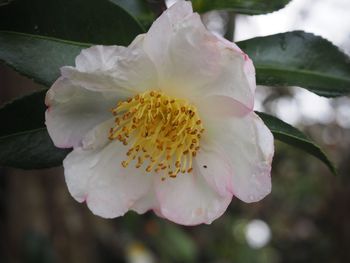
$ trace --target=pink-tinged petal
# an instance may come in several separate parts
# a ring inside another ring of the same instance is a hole
[[[159,178],[156,179],[155,186],[158,200],[160,204],[160,212],[162,216],[176,223],[186,225],[195,225],[203,223],[209,224],[224,213],[232,199],[232,194],[228,192],[222,193],[221,194],[211,187],[204,178],[198,171],[194,170],[192,174],[180,174],[174,179],[168,178],[163,181]]]
[[[46,114],[46,125],[51,138],[57,147],[65,148],[76,147],[81,144],[81,140],[87,132],[98,124],[112,117],[110,110],[116,103],[118,99],[117,94],[113,93],[108,94],[104,93],[91,91],[72,84],[70,80],[61,77],[52,86],[47,93],[45,101],[48,107]]]
[[[103,46],[99,45],[84,49],[76,59],[76,67],[66,66],[61,68],[61,72],[62,76],[68,78],[75,84],[90,90],[97,91],[111,91],[118,92],[120,96],[126,97],[150,88],[154,88],[157,84],[157,74],[153,64],[143,50],[142,47],[144,35],[139,35],[128,47],[112,46]]]
[[[66,158],[63,163],[65,171],[66,182],[70,193],[77,201],[81,202],[85,201],[91,211],[95,214],[105,218],[112,218],[124,215],[129,210],[133,207],[136,201],[147,195],[152,184],[152,177],[146,174],[139,169],[133,168],[123,168],[120,163],[126,157],[119,143],[115,142],[111,142],[102,149],[94,150],[85,150],[81,148],[74,149]]]
[[[187,97],[194,101],[198,98],[205,96],[214,95],[227,96],[243,104],[247,108],[253,110],[255,85],[255,71],[252,63],[248,56],[241,51],[236,45],[207,31],[202,22],[199,15],[192,12],[189,2],[183,2],[181,1],[170,7],[152,26],[145,38],[144,43],[144,49],[156,66],[159,76],[159,87],[172,95],[179,97]]]
[[[194,167],[195,171],[202,175],[206,181],[211,187],[213,189],[222,196],[229,194],[233,195],[232,182],[232,178],[234,174],[230,161],[227,157],[223,150],[213,143],[203,142],[200,150],[194,161]]]
[[[234,195],[243,201],[248,202],[255,202],[260,200],[270,193],[271,189],[271,166],[274,150],[273,137],[270,131],[259,117],[253,112],[241,118],[232,118],[217,122],[215,130],[209,137],[216,135],[215,143],[219,146],[217,150],[222,151],[229,163],[232,170],[232,183],[231,188]]]

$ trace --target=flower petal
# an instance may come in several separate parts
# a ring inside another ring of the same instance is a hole
[[[79,146],[83,137],[87,132],[98,124],[112,117],[110,111],[111,107],[115,105],[118,98],[116,93],[104,93],[91,91],[72,84],[70,80],[60,77],[53,85],[47,93],[45,102],[48,107],[46,114],[46,125],[49,133],[54,143],[57,147],[66,148]]]
[[[120,96],[130,96],[143,91],[147,89],[152,88],[157,85],[157,74],[153,64],[143,50],[142,47],[144,35],[139,35],[128,47],[114,46],[103,46],[99,45],[84,49],[76,59],[76,67],[66,66],[61,68],[62,76],[70,79],[75,84],[91,90],[106,91],[113,91],[118,92]]]
[[[155,212],[159,215],[158,210],[159,212],[159,203],[156,197],[156,195],[153,187],[151,187],[148,193],[144,196],[136,201],[135,202],[130,209],[140,214],[142,214],[152,209]],[[155,175],[150,175],[153,176]]]
[[[271,189],[271,177],[270,177],[272,157],[274,152],[273,137],[270,131],[259,117],[253,112],[241,118],[233,118],[217,121],[215,131],[212,129],[213,134],[208,134],[209,137],[214,136],[215,132],[217,146],[217,151],[221,151],[226,157],[233,172],[232,173],[231,188],[234,195],[243,201],[248,202],[255,202],[260,200],[270,193]]]
[[[180,174],[174,179],[168,178],[162,182],[159,177],[155,182],[155,186],[158,200],[160,204],[160,212],[162,216],[176,223],[186,225],[195,225],[203,223],[209,224],[224,213],[232,199],[232,194],[227,192],[223,195],[221,195],[216,191],[210,187],[201,174],[195,171],[191,174]]]
[[[89,208],[95,214],[107,218],[112,218],[120,216],[124,214],[133,207],[136,201],[146,196],[152,184],[152,177],[143,173],[140,169],[132,168],[123,168],[120,163],[125,157],[124,153],[120,149],[120,144],[116,142],[111,142],[101,150],[85,150],[81,148],[76,148],[68,155],[64,161],[66,183],[71,194],[77,201],[81,202],[86,201]]]
[[[218,71],[219,73],[212,77],[204,87],[201,87],[198,92],[201,92],[207,95],[221,95],[230,97],[243,104],[252,112],[254,105],[254,96],[256,87],[255,70],[254,66],[250,58],[233,43],[217,36],[213,36],[216,38],[216,47],[220,52],[220,59],[217,66],[220,70]]]
[[[159,74],[160,84],[159,88],[163,89],[170,95],[196,98],[208,95],[215,95],[228,96],[242,103],[252,111],[254,102],[255,80],[255,71],[251,60],[234,44],[207,31],[197,13],[193,13],[189,2],[180,1],[169,8],[152,26],[146,36],[144,42],[144,48],[146,52],[155,64]]]
[[[162,68],[167,62],[168,52],[168,47],[173,34],[173,26],[176,25],[186,17],[192,14],[192,9],[190,3],[186,1],[182,1],[175,4],[165,11],[162,14],[152,25],[145,37],[143,45],[144,49],[154,63],[155,62],[155,66],[160,73]]]

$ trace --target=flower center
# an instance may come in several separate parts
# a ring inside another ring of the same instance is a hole
[[[201,135],[204,131],[203,126],[198,114],[196,107],[188,103],[187,100],[170,97],[159,91],[147,91],[125,101],[119,102],[117,106],[111,110],[115,117],[115,126],[110,129],[109,140],[117,139],[125,145],[132,145],[126,154],[127,156],[126,160],[122,161],[122,166],[127,167],[132,160],[136,161],[136,168],[145,167],[146,172],[159,172],[163,170],[171,177],[176,177],[178,173],[189,173],[193,170],[192,165],[192,161],[200,148],[200,141]]]

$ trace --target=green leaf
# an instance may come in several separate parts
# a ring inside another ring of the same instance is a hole
[[[0,9],[0,30],[14,31],[32,34],[41,35],[65,39],[74,41],[101,44],[109,44],[128,45],[136,36],[144,31],[138,22],[128,13],[120,7],[107,0],[16,0],[5,6]]]
[[[44,115],[46,108],[44,104],[45,90],[41,90],[8,103],[3,106],[0,110],[0,118],[4,124],[0,131],[0,165],[28,169],[46,168],[61,165],[64,158],[70,150],[68,149],[59,149],[54,146],[47,132],[45,125],[45,117]]]
[[[280,9],[284,7],[291,0],[191,0],[193,5],[194,9],[199,12],[205,12],[218,9],[223,10],[231,10],[239,13],[256,15],[254,14],[262,14],[272,12]]]
[[[284,33],[263,37],[258,37],[237,43],[252,59],[256,68],[257,79],[257,83],[261,85],[276,86],[280,87],[289,86],[297,86],[305,88],[321,96],[332,97],[350,94],[350,59],[335,46],[328,41],[318,36],[300,31]]]
[[[13,68],[20,73],[28,77],[41,84],[49,86],[60,76],[59,68],[65,65],[74,65],[74,58],[80,53],[81,49],[89,46],[89,45],[50,38],[12,32],[0,32],[0,61],[2,61]]]
[[[176,257],[176,262],[195,262],[196,257],[198,252],[196,246],[194,242],[185,230],[173,224],[168,223],[160,220],[159,225],[160,230],[158,235],[154,236],[154,241],[156,241],[155,245],[159,247],[162,252],[162,256],[165,258],[171,258],[175,259]]]
[[[337,174],[336,170],[332,162],[328,158],[325,153],[321,149],[321,148],[312,141],[303,133],[294,127],[273,116],[260,112],[256,112],[261,118],[273,134],[275,139],[279,140],[285,143],[300,149],[312,155],[322,161],[330,170],[333,174]]]
[[[147,2],[143,0],[109,0],[113,3],[119,6],[129,13],[131,15],[138,21],[139,21],[143,28],[149,28],[155,18],[154,14],[147,4]]]

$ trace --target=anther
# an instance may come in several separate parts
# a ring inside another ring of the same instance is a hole
[[[122,162],[122,167],[127,167],[130,161],[135,160],[135,167],[139,168],[143,166],[144,161],[149,160],[148,166],[145,168],[146,172],[155,172],[168,173],[169,177],[175,178],[178,173],[184,173],[192,171],[192,158],[196,156],[197,152],[200,148],[199,144],[201,135],[204,131],[201,121],[194,106],[189,104],[183,99],[179,100],[169,97],[158,91],[148,91],[144,93],[135,95],[135,96],[117,104],[118,106],[112,109],[112,114],[115,115],[115,126],[109,130],[108,138],[112,140],[115,139],[120,141],[125,145],[132,142],[132,147],[126,153],[128,160]]]

